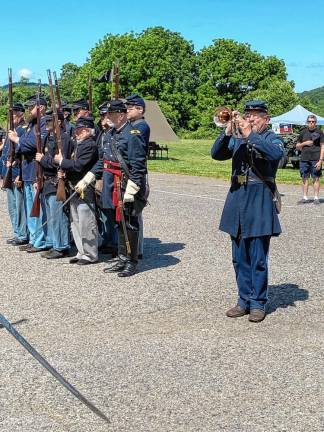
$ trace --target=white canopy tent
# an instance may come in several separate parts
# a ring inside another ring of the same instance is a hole
[[[281,115],[270,119],[270,124],[285,124],[302,125],[306,125],[307,117],[310,115],[315,115],[317,118],[317,125],[324,125],[324,118],[313,113],[309,111],[302,106],[298,105],[291,110]]]

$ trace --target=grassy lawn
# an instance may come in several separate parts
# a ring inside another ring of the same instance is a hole
[[[182,140],[175,143],[166,143],[160,142],[160,144],[169,146],[169,159],[155,160],[149,160],[148,165],[149,171],[199,176],[204,176],[229,180],[231,173],[231,160],[227,161],[215,161],[211,159],[210,152],[213,140]],[[293,168],[289,166],[287,168],[278,170],[277,177],[277,182],[281,183],[300,184],[299,170]],[[162,155],[166,155],[164,151]]]

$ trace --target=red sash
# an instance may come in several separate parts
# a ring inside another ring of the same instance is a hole
[[[118,204],[118,195],[117,182],[117,178],[121,179],[122,175],[121,167],[120,163],[107,160],[103,160],[103,169],[104,171],[112,173],[114,176],[114,183],[112,195],[112,202],[116,210],[115,209],[115,214],[116,222],[120,222],[121,220],[121,210]]]

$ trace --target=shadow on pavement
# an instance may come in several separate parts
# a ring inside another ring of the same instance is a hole
[[[168,254],[176,251],[184,249],[186,243],[164,243],[158,238],[145,238],[144,243],[144,260],[139,261],[140,265],[139,271],[142,272],[156,268],[159,268],[173,266],[179,263],[180,259]]]
[[[300,301],[306,301],[309,297],[309,292],[305,289],[299,288],[299,286],[295,284],[283,284],[279,285],[273,285],[269,286],[268,292],[269,298],[269,302],[267,306],[267,314],[273,313],[276,309],[281,308],[286,308],[290,306],[296,307],[295,302]]]

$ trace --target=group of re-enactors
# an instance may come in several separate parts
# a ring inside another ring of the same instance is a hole
[[[69,263],[82,266],[97,263],[99,250],[109,255],[113,260],[105,272],[116,272],[119,277],[128,277],[136,274],[138,261],[143,257],[143,224],[142,211],[146,204],[148,190],[147,163],[150,129],[144,117],[145,109],[145,100],[136,93],[123,100],[110,100],[99,106],[100,122],[95,124],[87,100],[80,100],[70,105],[64,104],[57,114],[62,146],[58,149],[53,112],[47,109],[47,100],[41,95],[33,95],[26,104],[16,103],[12,106],[14,130],[9,130],[3,144],[2,155],[2,178],[5,179],[8,169],[12,166],[12,185],[6,189],[9,214],[14,236],[6,242],[26,253],[39,253],[43,259],[57,259],[71,256]],[[64,181],[69,201],[67,205],[57,199],[58,181]],[[40,200],[39,217],[32,213],[32,209],[39,185],[38,176],[41,171],[42,185],[39,196]],[[40,132],[42,151],[37,151],[37,134],[38,128]],[[77,253],[71,257],[72,242]],[[76,122],[70,123],[72,112]],[[14,159],[10,155],[14,144]],[[37,111],[41,120],[37,123]]]
[[[77,120],[73,127],[69,122],[69,112],[64,110],[60,117],[64,147],[63,154],[58,153],[53,136],[53,122],[52,113],[46,113],[46,100],[41,100],[43,153],[36,153],[34,129],[36,116],[36,99],[32,98],[28,103],[29,123],[25,124],[23,104],[16,104],[14,108],[15,130],[9,132],[5,147],[9,139],[16,143],[16,171],[22,165],[22,179],[17,173],[12,188],[7,190],[9,212],[15,236],[7,242],[29,252],[45,251],[40,254],[47,259],[65,257],[69,250],[69,223],[63,208],[59,218],[57,213],[60,206],[55,197],[58,177],[64,178],[72,191],[77,192],[71,199],[70,210],[71,231],[78,254],[70,259],[71,264],[85,265],[98,262],[98,238],[105,248],[117,251],[118,259],[104,272],[115,272],[122,277],[135,275],[138,259],[143,253],[143,228],[142,211],[147,192],[147,171],[146,164],[149,140],[149,128],[144,118],[145,102],[139,95],[132,95],[124,102],[120,100],[108,101],[100,106],[100,131],[96,130],[87,101],[77,101],[73,107]],[[252,100],[245,104],[243,115],[236,111],[232,111],[232,119],[216,139],[211,151],[212,158],[218,160],[232,159],[232,170],[231,183],[221,218],[220,229],[230,235],[232,244],[232,258],[238,290],[237,304],[226,312],[227,317],[236,318],[248,315],[249,322],[258,323],[265,319],[268,299],[268,258],[271,237],[277,236],[282,232],[279,220],[278,193],[275,180],[279,162],[284,155],[284,146],[281,138],[268,128],[270,119],[267,104],[260,100]],[[29,216],[35,192],[35,160],[41,164],[44,170],[43,213],[38,219]],[[324,153],[324,138],[316,136],[317,141],[307,144],[319,147],[320,156],[316,168],[320,172]],[[48,214],[47,232],[39,229]],[[101,180],[99,206],[95,185]],[[123,207],[119,205],[122,193]],[[6,167],[5,148],[3,162]],[[23,223],[26,214],[27,228]]]

